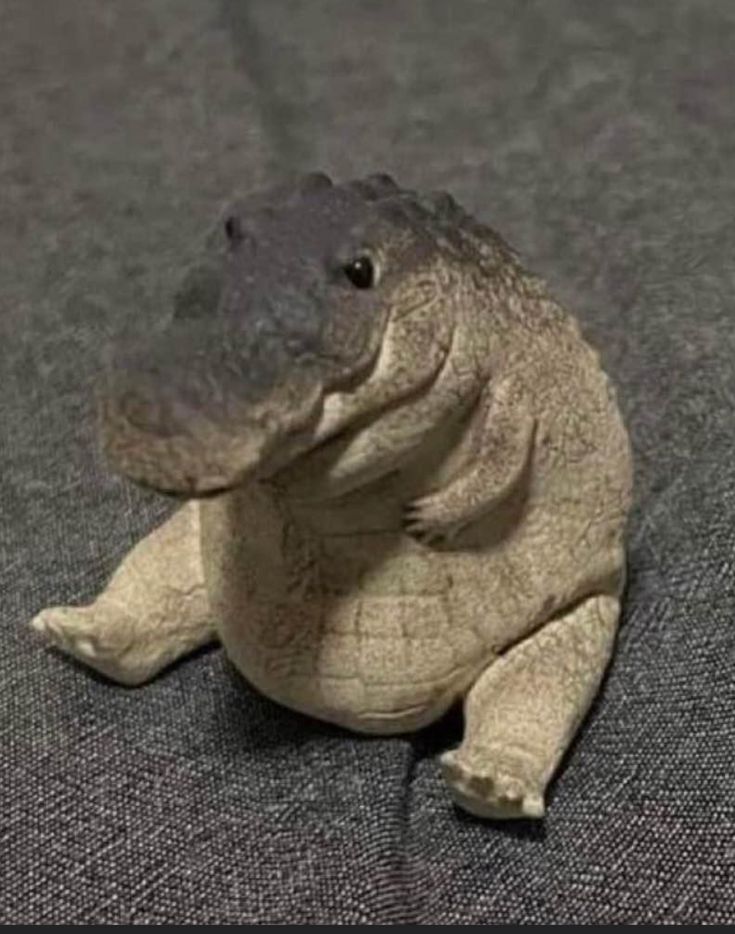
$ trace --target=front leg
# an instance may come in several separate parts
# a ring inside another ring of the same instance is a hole
[[[54,607],[43,610],[32,621],[32,626],[48,638],[51,643],[113,680],[128,685],[137,685],[149,680],[170,662],[215,638],[215,631],[207,600],[200,552],[199,503],[189,502],[132,549],[115,572],[105,590],[91,605],[79,607]]]
[[[475,815],[494,818],[543,817],[545,789],[595,696],[611,654],[619,616],[619,599],[603,595],[590,597],[563,616],[557,618],[520,643],[490,665],[468,693],[465,706],[465,736],[459,748],[442,756],[443,773],[458,804]]]
[[[514,491],[528,464],[533,446],[535,422],[525,399],[509,379],[496,385],[490,384],[480,396],[469,430],[468,451],[460,472],[444,487],[410,503],[406,509],[405,527],[408,533],[430,542],[441,538],[450,539],[470,523],[490,512]]]

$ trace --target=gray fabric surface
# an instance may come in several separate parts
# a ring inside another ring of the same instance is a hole
[[[735,919],[735,694],[733,690],[735,505],[735,96],[735,3],[722,2],[273,2],[2,0],[0,10],[0,646],[0,920],[20,922],[415,921],[722,922]],[[435,753],[458,737],[458,718],[411,738],[361,740],[279,709],[242,684],[216,649],[186,661],[137,692],[111,686],[37,644],[25,624],[41,606],[91,599],[127,549],[171,508],[110,475],[95,445],[90,390],[104,347],[121,329],[155,320],[213,208],[233,189],[254,187],[306,168],[322,168],[342,178],[381,168],[414,187],[447,188],[513,243],[579,317],[619,386],[637,458],[637,501],[630,534],[630,583],[619,649],[604,691],[566,763],[544,824],[484,825],[453,810],[440,783]]]

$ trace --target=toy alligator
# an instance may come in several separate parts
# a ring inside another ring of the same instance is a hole
[[[119,683],[140,685],[187,651],[218,638],[236,667],[264,694],[286,706],[358,731],[389,734],[420,729],[464,697],[466,730],[460,747],[442,755],[442,771],[457,802],[472,813],[490,817],[542,816],[545,789],[598,688],[614,644],[625,565],[623,536],[631,495],[631,451],[610,384],[575,324],[495,232],[471,219],[447,194],[425,195],[402,189],[384,174],[336,186],[320,173],[235,202],[208,238],[200,263],[186,275],[165,335],[118,359],[101,390],[103,446],[117,470],[138,483],[186,498],[177,513],[132,550],[91,606],[46,609],[33,622],[52,642]]]

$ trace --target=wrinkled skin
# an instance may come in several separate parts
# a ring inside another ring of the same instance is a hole
[[[625,572],[624,534],[632,487],[630,448],[610,384],[576,325],[496,234],[467,216],[448,195],[418,195],[380,175],[338,186],[312,174],[291,185],[235,202],[223,215],[208,239],[202,261],[185,276],[165,335],[121,352],[99,394],[103,441],[114,468],[135,481],[189,501],[131,551],[93,605],[45,609],[32,623],[54,643],[120,683],[142,684],[189,650],[217,638],[248,681],[279,703],[362,732],[395,733],[422,727],[464,698],[465,728],[462,744],[442,757],[442,771],[455,802],[474,814],[492,817],[541,817],[546,788],[597,691],[614,646]]]

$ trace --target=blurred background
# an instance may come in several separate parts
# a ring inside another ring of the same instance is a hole
[[[0,0],[0,646],[0,919],[25,922],[431,921],[723,922],[735,916],[735,702],[732,695],[735,393],[735,94],[735,4],[726,0],[536,0],[309,0]],[[91,391],[104,348],[122,329],[151,327],[167,310],[174,284],[222,202],[235,191],[257,188],[314,168],[342,179],[385,170],[407,187],[447,190],[512,243],[579,319],[616,383],[635,446],[638,496],[631,530],[630,585],[620,648],[608,684],[558,783],[545,827],[500,828],[469,821],[448,806],[436,767],[435,752],[457,736],[451,725],[413,739],[357,740],[276,709],[238,683],[217,651],[186,662],[140,693],[108,686],[37,646],[25,623],[42,605],[89,600],[128,548],[171,508],[110,475],[96,447]]]

